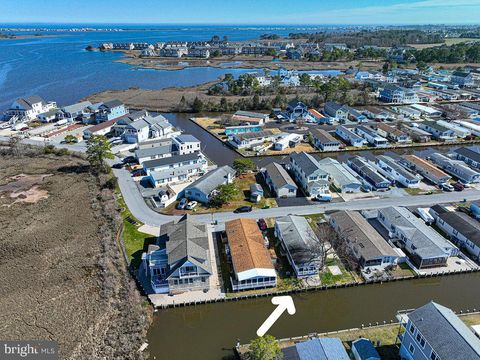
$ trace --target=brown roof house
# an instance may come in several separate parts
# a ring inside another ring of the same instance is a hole
[[[225,229],[228,240],[229,251],[232,261],[235,279],[231,279],[232,287],[234,291],[246,290],[258,288],[275,287],[277,283],[277,276],[271,260],[270,255],[265,245],[263,236],[257,224],[255,219],[238,219],[225,222]]]

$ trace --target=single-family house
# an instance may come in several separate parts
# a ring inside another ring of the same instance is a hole
[[[198,153],[201,151],[201,142],[194,136],[190,134],[182,134],[177,136],[173,137],[174,150],[180,155]]]
[[[262,131],[263,129],[263,125],[241,125],[239,126],[229,126],[225,127],[225,135],[230,138],[234,135],[238,134],[254,132]]]
[[[430,214],[436,219],[436,224],[450,239],[454,244],[465,250],[476,260],[480,260],[480,222],[472,218],[468,214],[457,211],[450,211],[446,210],[436,212],[431,210]]]
[[[314,147],[322,151],[336,151],[340,149],[341,145],[340,141],[339,141],[328,132],[326,130],[315,128],[310,129],[310,134],[312,138],[312,142]]]
[[[185,215],[177,222],[171,222],[161,225],[160,232],[156,245],[150,245],[147,253],[142,256],[144,268],[150,278],[151,287],[155,293],[166,293],[173,295],[189,291],[208,291],[210,287],[210,278],[212,274],[211,261],[212,256],[207,225],[195,222]]]
[[[232,182],[235,177],[236,171],[228,165],[226,165],[210,171],[185,188],[185,197],[190,200],[194,200],[204,204],[208,204],[211,198],[215,193],[218,186]]]
[[[365,180],[377,191],[384,191],[390,189],[391,182],[375,170],[372,165],[369,164],[367,160],[359,156],[355,156],[347,160],[348,165]]]
[[[408,188],[417,188],[420,184],[420,177],[413,174],[391,157],[384,155],[378,155],[375,159],[376,166],[383,175],[392,180]]]
[[[315,338],[303,342],[299,342],[292,346],[288,347],[282,349],[282,359],[285,360],[351,360],[345,349],[340,339],[336,338]]]
[[[266,183],[277,198],[296,197],[298,187],[294,181],[283,167],[283,166],[275,162],[270,162],[265,168],[263,174]]]
[[[329,222],[342,240],[346,241],[348,245],[359,264],[364,269],[369,267],[384,268],[396,265],[399,257],[393,248],[387,242],[359,212],[353,211],[339,211],[330,215]]]
[[[228,253],[233,265],[234,278],[230,278],[233,291],[249,290],[260,288],[275,287],[277,283],[277,276],[269,252],[265,246],[265,241],[255,219],[251,219],[242,218],[225,222],[225,230],[228,241]]]
[[[415,155],[403,155],[399,162],[403,166],[412,171],[420,175],[425,179],[436,185],[448,183],[451,178],[449,175],[431,163]]]
[[[325,116],[315,109],[312,108],[308,110],[308,113],[306,117],[307,122],[319,123],[320,124],[329,123],[329,119]]]
[[[468,72],[457,70],[452,73],[450,80],[451,82],[452,83],[462,87],[470,87],[474,85],[474,81],[473,74]]]
[[[412,140],[409,135],[399,129],[384,123],[379,123],[377,126],[377,134],[392,141],[396,143],[410,143]]]
[[[59,119],[65,119],[70,122],[74,122],[76,120],[88,120],[90,117],[90,113],[88,108],[93,104],[88,101],[84,101],[78,103],[66,106],[61,108],[59,114]]]
[[[259,113],[247,111],[243,111],[239,110],[240,111],[236,111],[234,115],[232,115],[232,120],[241,122],[245,124],[252,125],[264,125],[270,120],[269,115],[270,114]]]
[[[419,101],[416,92],[412,89],[408,89],[391,83],[387,83],[380,91],[379,94],[380,100],[389,103],[415,103]]]
[[[471,130],[464,127],[456,123],[443,120],[439,120],[438,119],[437,124],[445,127],[446,128],[450,129],[454,132],[456,136],[463,139],[472,134]]]
[[[297,100],[293,100],[288,103],[286,110],[287,116],[288,114],[289,121],[293,122],[300,118],[308,118],[308,107],[302,102]]]
[[[364,126],[357,126],[355,129],[356,134],[360,136],[365,139],[368,143],[375,147],[387,147],[390,145],[389,144],[388,140],[384,138],[379,135],[372,129],[368,127]]]
[[[268,130],[263,130],[265,131],[261,131],[239,134],[233,135],[230,143],[235,147],[239,149],[251,148],[260,145],[264,144],[266,142],[271,142],[275,137],[272,131]]]
[[[83,131],[83,138],[88,140],[90,138],[95,135],[105,135],[111,132],[118,119],[111,119],[113,120],[106,121],[89,127]]]
[[[480,147],[478,146],[473,146],[471,147],[462,147],[455,150],[454,151],[455,154],[457,159],[462,161],[469,165],[470,166],[477,169],[480,169]]]
[[[138,121],[146,118],[149,114],[147,110],[140,110],[138,111],[132,112],[120,117],[120,118],[116,119],[115,118],[116,122],[112,129],[112,134],[116,137],[122,137],[125,131],[125,128],[130,124],[136,121]]]
[[[10,107],[6,112],[6,116],[11,117],[17,116],[21,120],[30,121],[35,119],[39,115],[57,108],[56,102],[46,102],[44,99],[37,95],[19,98],[13,102],[13,103]]]
[[[145,161],[157,159],[166,157],[170,157],[178,154],[173,151],[172,139],[163,139],[166,140],[162,144],[158,144],[158,146],[139,147],[139,148],[135,150],[135,157],[139,164],[143,164]]]
[[[289,166],[297,182],[302,188],[307,195],[313,198],[323,196],[329,196],[329,188],[328,173],[322,170],[320,165],[316,159],[311,155],[304,152],[295,152],[290,155]]]
[[[429,303],[405,315],[402,324],[405,330],[401,336],[400,358],[407,360],[436,360],[451,359],[480,360],[480,341],[473,332],[452,310],[432,301]]]
[[[353,193],[361,191],[362,184],[353,174],[348,171],[345,164],[340,164],[337,160],[330,158],[324,158],[318,161],[322,169],[328,173],[330,180],[335,188],[339,191],[343,193]]]
[[[95,115],[95,119],[97,123],[103,122],[118,118],[127,114],[128,114],[128,110],[124,104],[120,100],[114,99],[105,102],[99,106]]]
[[[143,168],[146,174],[146,180],[150,182],[153,187],[187,181],[192,177],[204,174],[208,166],[207,162],[202,153],[188,153],[190,154],[179,155],[151,160],[143,162]]]
[[[456,247],[437,232],[411,213],[407,208],[394,206],[378,209],[378,220],[386,230],[391,241],[397,244],[406,252],[407,252],[412,263],[419,269],[444,266],[447,264],[447,259],[451,256],[456,256],[460,253],[457,247]]]
[[[344,126],[337,126],[336,131],[336,135],[346,142],[355,147],[360,147],[364,146],[367,142],[364,138],[358,135],[353,131],[351,129]]]
[[[37,115],[37,117],[40,121],[44,123],[48,123],[52,122],[56,120],[58,115],[58,109],[54,108],[54,109],[48,111]]]
[[[276,139],[273,145],[274,150],[278,150],[281,151],[286,149],[290,147],[294,147],[300,143],[304,137],[300,134],[292,133],[284,133],[279,136]]]
[[[378,352],[371,341],[364,338],[360,338],[352,341],[351,348],[352,353],[354,356],[355,360],[382,360]]]
[[[417,142],[422,143],[430,142],[432,138],[432,134],[431,133],[421,129],[417,127],[409,126],[402,124],[401,129],[411,137],[413,141]]]
[[[340,122],[344,122],[348,120],[349,112],[349,108],[346,106],[333,101],[329,101],[325,103],[324,108],[324,113],[332,118],[334,118],[338,121]]]
[[[296,278],[303,278],[318,275],[319,270],[323,267],[322,261],[323,257],[323,249],[317,236],[305,218],[301,216],[288,215],[283,217],[277,218],[275,224],[275,235],[280,240],[282,247],[286,254],[289,262],[295,272]]]
[[[452,141],[456,139],[456,135],[453,130],[441,125],[434,121],[423,121],[418,124],[419,128],[426,131],[430,133],[434,139],[445,141]]]
[[[126,125],[123,132],[122,136],[125,142],[132,144],[137,143],[144,142],[149,139],[156,138],[163,138],[167,136],[173,132],[173,127],[162,115],[158,115],[154,117],[148,115],[143,118],[132,122]]]
[[[462,161],[456,160],[449,158],[442,154],[438,153],[434,153],[430,155],[430,160],[446,172],[457,178],[462,182],[466,184],[471,183],[475,183],[480,182],[480,172],[476,171],[469,167]]]

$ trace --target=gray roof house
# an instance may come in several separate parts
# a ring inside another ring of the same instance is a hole
[[[438,153],[434,153],[430,155],[430,160],[433,162],[443,170],[457,178],[464,183],[475,183],[480,182],[480,173],[467,166],[464,162],[457,160],[451,159],[442,154]]]
[[[227,165],[225,165],[209,172],[185,188],[185,195],[188,199],[197,201],[206,204],[209,202],[211,197],[214,193],[217,187],[220,185],[232,182],[235,176],[236,172],[234,169]]]
[[[306,277],[318,274],[319,270],[322,266],[322,249],[320,241],[306,219],[300,216],[294,216],[291,215],[277,218],[275,225],[275,234],[281,242],[282,246],[286,253],[288,259],[298,278]]]
[[[295,345],[288,347],[282,349],[283,356],[283,360],[350,360],[349,356],[344,347],[341,340],[337,338],[316,338],[297,343]]]
[[[283,167],[283,166],[275,162],[273,162],[268,164],[263,172],[263,175],[267,184],[272,192],[274,193],[277,198],[292,197],[296,197],[298,187],[294,181]]]
[[[382,208],[378,210],[378,220],[386,230],[390,239],[404,249],[408,254],[411,260],[418,269],[425,268],[442,266],[446,265],[447,259],[451,256],[456,256],[460,253],[457,247],[456,247],[437,232],[411,213],[407,208],[394,206],[396,207],[392,207]]]
[[[321,167],[317,160],[311,155],[304,152],[299,153],[295,152],[290,155],[290,162],[289,164],[296,180],[310,197],[316,197],[328,191],[329,188],[328,175]]]
[[[346,241],[362,268],[373,267],[383,267],[395,265],[399,256],[387,242],[359,212],[353,211],[339,211],[334,213],[330,217],[330,223],[340,237]]]
[[[341,146],[341,142],[334,137],[328,132],[322,129],[313,128],[309,130],[312,137],[313,146],[322,151],[334,151],[339,150]]]
[[[467,214],[457,211],[449,211],[444,208],[439,210],[437,206],[432,207],[430,212],[435,219],[438,227],[447,234],[453,243],[469,252],[474,259],[480,259],[480,222],[472,218]]]
[[[156,248],[152,248],[151,251],[143,256],[144,264],[149,274],[154,292],[161,293],[177,294],[182,292],[195,290],[206,291],[210,289],[210,277],[212,273],[211,264],[211,250],[209,244],[208,232],[207,225],[202,223],[196,223],[186,215],[177,222],[172,221],[161,226]]]
[[[332,182],[336,189],[342,192],[348,193],[359,192],[361,189],[362,184],[346,167],[346,165],[340,163],[336,160],[331,158],[325,158],[318,161],[324,171],[328,173]]]
[[[454,152],[456,155],[457,159],[462,161],[469,165],[469,166],[473,167],[477,169],[480,169],[480,146],[474,146],[470,147],[462,147],[458,149],[454,150]]]
[[[480,360],[480,341],[468,327],[452,310],[432,301],[421,307],[406,315],[406,323],[401,324],[406,328],[401,340],[400,357],[411,360],[420,360],[429,359],[438,360],[442,359],[475,360]]]

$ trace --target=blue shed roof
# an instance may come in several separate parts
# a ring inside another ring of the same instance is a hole
[[[370,341],[366,339],[362,338],[352,342],[352,348],[356,348],[355,349],[360,357],[361,360],[371,360],[376,359],[380,360],[381,359],[377,351],[371,342],[372,341]]]
[[[296,347],[300,360],[348,360],[350,359],[340,339],[336,338],[318,338],[296,344]]]

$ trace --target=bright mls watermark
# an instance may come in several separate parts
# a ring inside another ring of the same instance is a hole
[[[58,360],[58,346],[57,342],[51,341],[41,341],[34,340],[30,341],[0,341],[0,360],[17,359],[25,359],[48,360]]]

